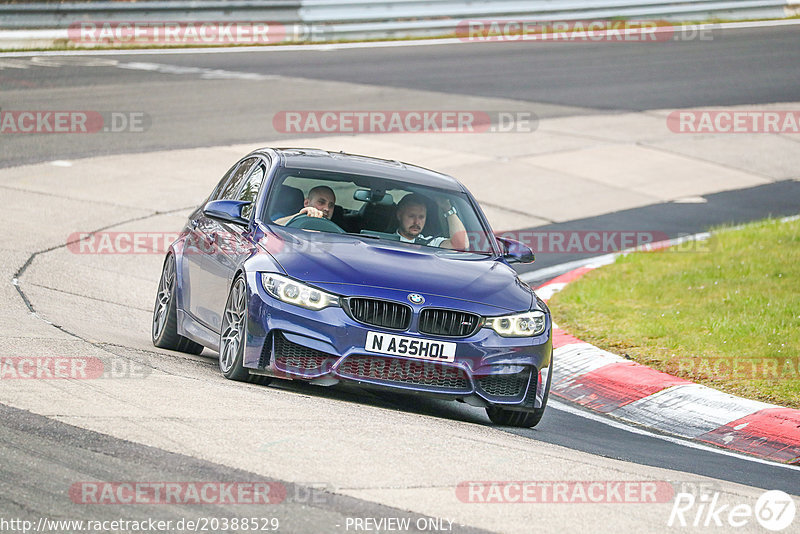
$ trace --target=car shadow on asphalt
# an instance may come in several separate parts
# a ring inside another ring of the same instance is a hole
[[[483,409],[471,406],[455,401],[424,397],[410,393],[406,394],[389,391],[368,389],[353,385],[341,383],[333,386],[322,386],[299,381],[293,381],[276,379],[267,387],[314,397],[320,397],[388,409],[399,410],[410,413],[488,426],[490,423]]]

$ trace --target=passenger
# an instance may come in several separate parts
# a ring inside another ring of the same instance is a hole
[[[459,217],[456,208],[446,199],[438,199],[437,204],[444,213],[448,226],[450,237],[431,237],[420,235],[427,219],[427,208],[429,201],[423,194],[411,193],[402,198],[398,204],[396,216],[399,223],[399,227],[396,232],[402,242],[413,243],[445,248],[465,250],[467,243],[465,227]]]

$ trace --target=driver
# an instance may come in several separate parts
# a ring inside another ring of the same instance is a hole
[[[284,225],[294,218],[300,215],[306,215],[310,217],[331,219],[334,211],[335,201],[335,195],[333,191],[330,187],[321,185],[311,189],[304,201],[304,207],[297,213],[273,221],[277,224]]]
[[[428,198],[420,194],[412,193],[403,197],[398,204],[396,214],[399,224],[397,231],[401,242],[421,244],[429,246],[466,250],[467,243],[465,227],[459,217],[456,209],[448,199],[437,199],[437,204],[444,214],[448,224],[450,238],[444,237],[428,237],[420,234],[425,225],[427,214]]]

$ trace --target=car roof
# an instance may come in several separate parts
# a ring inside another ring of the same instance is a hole
[[[376,177],[452,191],[466,191],[465,187],[453,177],[418,166],[397,161],[340,152],[331,152],[323,150],[310,148],[263,148],[255,151],[256,153],[273,154],[278,156],[283,167],[295,169],[306,169]]]

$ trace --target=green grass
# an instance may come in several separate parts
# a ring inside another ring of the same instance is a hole
[[[550,303],[555,322],[567,331],[586,341],[662,371],[738,395],[800,409],[800,244],[800,219],[783,223],[776,220],[765,220],[740,229],[722,228],[714,230],[710,240],[663,251],[636,253],[619,257],[615,263],[591,272],[553,297]]]

